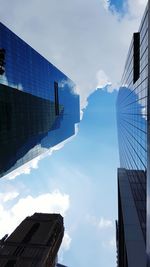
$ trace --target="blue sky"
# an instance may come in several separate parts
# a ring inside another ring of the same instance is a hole
[[[118,13],[119,12],[121,13],[126,11],[124,11],[124,6],[127,2],[128,1],[120,0],[110,0],[110,6],[114,6]]]
[[[146,1],[128,0],[128,8],[122,17],[124,1],[90,0],[62,0],[45,0],[41,4],[41,0],[17,1],[0,0],[1,7],[0,12],[1,21],[70,77],[77,85],[77,90],[80,95],[83,112],[83,118],[78,127],[78,134],[64,145],[59,145],[52,155],[44,158],[39,161],[35,160],[21,170],[22,174],[10,180],[5,178],[1,179],[0,200],[0,222],[1,236],[6,233],[10,233],[26,216],[32,214],[36,211],[51,212],[59,212],[64,216],[66,232],[59,257],[60,261],[69,266],[77,267],[93,266],[112,267],[116,266],[115,243],[115,220],[117,216],[117,191],[116,174],[118,165],[119,167],[115,106],[117,92],[126,56],[133,32],[137,30]],[[115,5],[116,12],[112,12],[111,5]],[[8,15],[8,8],[12,11]],[[122,16],[118,21],[118,14]],[[96,87],[101,89],[95,91]]]

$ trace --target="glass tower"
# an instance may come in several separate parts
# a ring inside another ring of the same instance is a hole
[[[75,134],[75,124],[79,122],[80,118],[79,105],[79,97],[75,91],[75,85],[71,80],[26,43],[1,23],[0,24],[0,177],[5,175],[26,163],[36,157],[47,151],[52,147],[63,141],[71,136]]]
[[[150,76],[149,72],[150,64],[149,59],[150,39],[150,28],[149,23],[150,19],[150,15],[149,0],[143,16],[140,27],[138,32],[134,33],[133,36],[125,65],[117,101],[117,114],[118,136],[119,146],[120,164],[120,168],[118,171],[118,183],[119,199],[118,199],[120,207],[120,223],[122,228],[126,250],[128,250],[128,244],[126,239],[125,218],[121,214],[125,213],[126,208],[123,204],[124,193],[120,194],[120,182],[122,175],[123,175],[129,185],[129,190],[131,191],[134,202],[135,208],[144,238],[146,246],[148,258],[148,263],[150,260],[150,231],[147,230],[150,229],[150,205],[149,201],[150,193],[150,169],[149,165],[150,161],[150,126],[149,121],[150,117],[149,114],[150,110],[149,83]],[[128,252],[127,254],[127,260],[128,258]]]

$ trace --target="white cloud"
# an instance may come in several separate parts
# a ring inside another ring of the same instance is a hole
[[[108,250],[109,249],[114,251],[115,250],[116,252],[116,238],[113,236],[110,240],[106,240],[102,242],[102,247]]]
[[[113,222],[111,220],[105,219],[103,218],[104,217],[100,218],[98,225],[99,228],[101,229],[112,228],[113,226]]]
[[[19,196],[19,193],[16,191],[12,192],[0,193],[0,199],[2,202],[6,202],[14,199]]]
[[[11,210],[13,214],[19,214],[19,216],[23,217],[24,215],[24,208],[26,209],[25,213],[29,215],[30,215],[34,212],[32,211],[41,212],[48,212],[48,211],[62,214],[62,216],[65,216],[67,209],[68,211],[69,205],[69,196],[67,195],[62,194],[58,191],[57,190],[49,194],[49,193],[41,195],[35,198],[31,196],[28,196],[25,198],[20,199],[17,204],[14,205]]]
[[[0,204],[0,235],[2,236],[7,233],[10,234],[25,217],[33,214],[36,212],[55,213],[59,213],[64,217],[70,206],[70,202],[69,195],[61,193],[59,190],[56,190],[51,193],[43,194],[36,197],[29,195],[27,197],[19,199],[19,201],[9,209],[4,209],[4,205]]]
[[[87,218],[88,222],[94,226],[95,226],[99,229],[101,230],[111,228],[113,227],[113,223],[112,220],[106,219],[103,217],[102,216],[99,220],[98,218],[94,216],[88,215]]]
[[[110,87],[111,83],[109,79],[103,70],[99,70],[96,75],[97,79],[97,84],[96,88],[103,88],[108,85],[109,85]]]
[[[67,232],[65,232],[61,246],[61,249],[65,250],[69,250],[70,249],[71,239],[71,238]]]
[[[113,239],[110,239],[109,243],[110,247],[115,248],[116,248],[116,238],[114,237],[111,238]]]
[[[58,254],[59,260],[59,262],[63,262],[64,256],[65,251],[68,251],[70,249],[71,241],[71,237],[70,237],[68,232],[65,232],[64,235],[60,249]]]
[[[102,3],[105,9],[108,10],[110,6],[110,0],[101,0]]]
[[[134,18],[141,17],[148,1],[146,0],[128,0],[128,6],[129,14]]]

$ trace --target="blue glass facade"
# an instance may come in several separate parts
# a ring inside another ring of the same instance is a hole
[[[139,77],[135,83],[133,79],[134,75],[134,51],[133,47],[134,37],[132,40],[127,59],[125,66],[124,72],[122,77],[121,86],[118,94],[117,105],[117,114],[118,134],[119,144],[120,166],[123,168],[138,170],[146,170],[147,166],[147,105],[148,83],[148,10],[147,8],[139,31],[140,33],[140,56],[139,60],[140,64],[140,73]]]
[[[75,84],[65,75],[27,44],[1,23],[0,24],[0,49],[5,50],[4,57],[4,73],[0,75],[0,160],[0,177],[1,177],[41,154],[45,152],[50,148],[73,135],[75,132],[75,124],[79,122],[80,118],[79,101],[79,97],[75,92]]]
[[[119,145],[120,167],[122,170],[126,171],[126,176],[131,188],[136,210],[143,234],[145,240],[145,229],[146,231],[146,245],[148,257],[149,259],[150,253],[150,210],[149,198],[150,196],[150,170],[149,166],[150,160],[150,153],[149,149],[150,145],[149,118],[150,120],[149,111],[149,70],[150,65],[149,61],[150,31],[149,27],[150,15],[149,0],[143,16],[140,27],[138,32],[133,34],[133,38],[129,50],[125,66],[117,101],[117,115],[118,137]],[[135,243],[136,246],[139,243]]]

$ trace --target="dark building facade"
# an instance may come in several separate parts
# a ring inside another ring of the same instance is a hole
[[[79,101],[79,97],[75,91],[75,84],[65,75],[27,44],[1,23],[0,24],[0,177],[5,175],[45,152],[54,146],[68,138],[75,133],[75,124],[79,122],[80,118]]]
[[[149,165],[150,155],[149,147],[150,141],[150,125],[149,121],[150,103],[149,89],[150,69],[149,55],[150,43],[150,28],[149,24],[150,20],[150,2],[148,1],[141,23],[140,27],[138,32],[134,33],[129,50],[122,78],[117,101],[117,115],[118,137],[119,145],[120,167],[118,170],[118,212],[117,237],[118,265],[119,267],[126,266],[130,267],[134,266],[146,266],[146,259],[147,255],[149,263],[150,247],[150,225],[149,215],[150,213],[149,199],[150,193],[150,169]],[[132,255],[136,259],[138,259],[138,253],[139,253],[141,259],[145,259],[145,263],[140,265],[140,260],[133,264],[132,259]],[[145,252],[143,249],[143,240],[145,245]]]
[[[68,267],[64,265],[58,263],[56,266],[57,267]]]
[[[60,214],[52,214],[36,213],[31,216],[26,218],[16,229],[2,244],[0,250],[0,267],[29,267],[33,266],[40,267],[55,267],[57,257],[57,253],[61,244],[64,233],[63,219]]]
[[[116,229],[117,235],[117,261],[118,267],[133,267],[131,266],[142,267],[140,266],[146,267],[146,248],[145,244],[146,238],[146,189],[145,191],[146,185],[145,174],[143,171],[131,170],[120,168],[118,171],[118,220]]]

